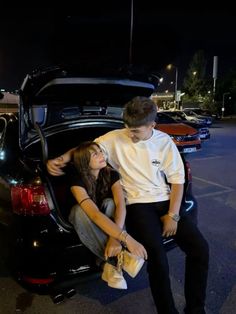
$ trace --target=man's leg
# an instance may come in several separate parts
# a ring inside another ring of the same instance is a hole
[[[147,267],[152,294],[157,308],[158,314],[171,314],[178,313],[175,307],[170,285],[168,262],[165,249],[164,249],[162,237],[162,228],[159,216],[159,212],[163,202],[159,203],[140,204],[127,205],[127,211],[126,224],[127,230],[132,236],[143,244],[146,249],[148,254]]]
[[[176,241],[179,246],[186,254],[185,282],[185,287],[186,307],[185,312],[189,314],[204,314],[206,292],[208,272],[209,254],[209,249],[207,241],[206,241],[196,225],[192,221],[190,217],[184,216],[179,220],[178,226],[177,233],[175,237]]]

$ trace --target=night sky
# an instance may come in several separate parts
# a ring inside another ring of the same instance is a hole
[[[131,33],[131,1],[89,1],[75,9],[62,7],[52,8],[18,8],[2,10],[0,21],[0,87],[9,90],[14,90],[19,88],[26,74],[39,67],[63,64],[75,64],[90,69],[99,69],[107,67],[118,67],[129,64],[153,71],[161,72],[169,62],[178,66],[180,78],[183,76],[194,53],[201,48],[205,51],[208,63],[208,71],[212,73],[212,63],[214,54],[219,57],[219,76],[236,66],[235,12],[230,8],[216,7],[207,9],[203,7],[189,8],[177,6],[164,7],[150,1],[133,1],[133,28]]]

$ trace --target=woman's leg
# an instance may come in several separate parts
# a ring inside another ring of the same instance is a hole
[[[115,210],[115,206],[114,202],[112,198],[107,198],[105,199],[104,199],[102,204],[101,206],[102,210],[105,214],[108,217],[112,219],[114,218]]]
[[[87,247],[97,256],[101,259],[105,260],[104,256],[104,252],[105,248],[108,238],[107,234],[106,234],[94,223],[90,219],[79,205],[75,205],[71,210],[71,212],[69,216],[69,220],[73,225],[82,243]],[[105,214],[109,217],[113,217],[114,213],[114,207],[115,209],[114,203],[112,199],[105,199],[102,205]]]

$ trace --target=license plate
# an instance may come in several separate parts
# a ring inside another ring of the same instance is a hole
[[[196,147],[193,147],[189,148],[184,148],[183,151],[184,153],[188,153],[195,152],[196,151]]]

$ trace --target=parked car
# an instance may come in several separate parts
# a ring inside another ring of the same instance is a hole
[[[51,287],[57,283],[71,278],[85,276],[100,271],[96,265],[94,255],[83,245],[68,218],[73,199],[67,183],[66,176],[56,177],[49,175],[45,166],[47,159],[55,157],[85,140],[90,140],[113,129],[124,127],[120,113],[123,105],[129,100],[137,95],[149,96],[153,91],[155,84],[151,76],[144,78],[120,75],[91,77],[87,76],[81,76],[73,70],[56,68],[43,71],[36,71],[27,75],[20,89],[19,117],[12,119],[5,115],[0,116],[1,125],[0,152],[2,157],[0,161],[0,188],[1,194],[0,201],[6,215],[0,215],[1,222],[10,229],[12,254],[11,263],[19,281],[31,289],[36,287],[40,289]],[[192,193],[192,183],[190,166],[183,156],[186,180],[181,208],[182,215],[191,215],[195,220],[197,216],[197,202]],[[167,250],[172,248],[174,244],[173,238],[162,238]],[[7,221],[2,220],[7,216]]]
[[[183,111],[186,115],[188,120],[189,118],[190,122],[192,119],[193,121],[197,119],[202,123],[204,123],[208,126],[211,126],[213,121],[212,117],[210,116],[202,115],[195,113],[190,107],[189,109],[185,108],[184,110],[183,108]]]
[[[161,111],[171,117],[177,122],[186,124],[192,127],[197,130],[198,130],[199,134],[201,140],[205,140],[210,138],[210,133],[209,129],[205,124],[201,123],[197,123],[186,119],[185,116],[182,111],[178,111],[177,110],[173,111]]]
[[[179,151],[182,153],[190,153],[195,152],[201,149],[201,142],[199,132],[195,129],[194,128],[183,123],[180,123],[176,121],[171,117],[165,113],[163,112],[158,112],[157,114],[157,118],[156,122],[157,122],[156,128],[159,130],[169,134],[177,146]]]
[[[171,111],[176,111],[180,113],[181,113],[182,116],[188,121],[203,125],[206,125],[206,121],[203,119],[199,118],[196,116],[195,115],[193,116],[186,114],[184,111],[180,110],[173,110]]]
[[[204,109],[197,107],[198,108],[193,107],[195,108],[184,108],[186,109],[190,109],[195,112],[195,113],[199,115],[211,117],[213,121],[219,119],[221,119],[221,113],[219,113],[215,110],[214,112],[208,109]]]

